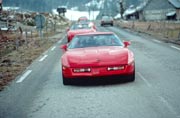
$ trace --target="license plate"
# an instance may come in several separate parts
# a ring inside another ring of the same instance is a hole
[[[100,73],[98,69],[94,69],[92,73],[94,75],[98,75]]]

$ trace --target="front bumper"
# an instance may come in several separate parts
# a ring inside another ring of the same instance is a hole
[[[75,78],[97,78],[102,77],[100,78],[108,77],[117,76],[132,75],[134,73],[135,69],[135,65],[136,64],[132,63],[129,65],[125,65],[125,68],[122,70],[118,70],[108,71],[107,68],[109,67],[97,67],[91,68],[91,72],[82,72],[76,73],[78,72],[73,72],[73,69],[75,68],[67,68],[62,66],[62,73],[63,77],[72,79]]]
[[[101,25],[113,25],[113,22],[101,22]]]

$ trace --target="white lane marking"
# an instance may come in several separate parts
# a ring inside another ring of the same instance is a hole
[[[156,95],[163,104],[168,108],[170,112],[174,114],[175,116],[179,117],[177,113],[173,107],[171,107],[173,106],[169,104],[167,100],[163,97],[157,94],[158,95]],[[137,72],[137,73],[140,77],[148,86],[149,87],[153,88],[152,87],[152,86],[147,80],[147,78],[146,80],[144,76],[143,78],[143,75],[139,72]]]
[[[180,48],[179,48],[175,46],[171,45],[171,47],[180,51]]]
[[[17,83],[21,83],[32,71],[33,70],[29,70],[27,71],[22,75],[18,81],[15,82]]]
[[[61,40],[57,42],[59,43],[57,44],[59,44],[63,41]]]
[[[38,61],[42,62],[48,55],[45,55]]]
[[[147,85],[148,87],[152,87],[152,86],[147,80],[147,78],[146,80],[144,76],[143,78],[143,75],[139,72],[136,73],[140,76],[140,77]]]
[[[52,51],[57,47],[55,46],[51,48],[51,52]]]
[[[161,43],[161,41],[154,39],[153,40],[154,42]]]
[[[65,36],[64,35],[62,39],[58,41],[58,45],[59,44],[65,39],[66,35]]]
[[[163,102],[170,111],[175,115],[179,117],[177,114],[177,112],[175,110],[168,102],[164,97],[160,96],[158,96],[161,102]]]
[[[63,39],[65,39],[66,35],[65,36],[64,34]]]

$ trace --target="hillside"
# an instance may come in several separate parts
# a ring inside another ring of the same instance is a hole
[[[98,15],[97,19],[99,19],[104,15],[109,15],[114,17],[115,16],[120,13],[120,5],[118,1],[114,2],[116,1],[110,0],[105,0],[104,4],[101,10],[99,15]],[[124,0],[123,7],[125,9],[129,8],[128,7],[132,5],[137,6],[142,2],[146,0]]]
[[[70,7],[75,6],[79,6],[84,4],[92,0],[75,0],[77,1],[73,0],[23,0],[25,1],[19,0],[14,1],[12,0],[3,0],[3,6],[10,6],[21,7],[22,9],[26,9],[36,11],[51,11],[52,8],[58,8],[56,7],[64,5]]]
[[[19,0],[3,0],[3,6],[9,6],[22,7],[20,8],[30,10],[37,11],[41,11],[39,12],[46,11],[51,11],[53,8],[57,8],[59,6],[67,6],[69,8],[77,6],[81,8],[87,3],[93,0],[23,0],[25,1]],[[137,5],[141,2],[145,0],[124,0],[124,5],[127,7],[133,4],[133,5]],[[105,1],[104,3],[106,4],[105,7],[107,4],[106,3],[110,3],[110,8],[113,8],[113,12],[115,11],[114,9],[118,9],[118,2],[111,0],[103,0]],[[96,0],[98,2],[102,0]]]

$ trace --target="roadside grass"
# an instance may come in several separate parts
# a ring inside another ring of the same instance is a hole
[[[175,41],[180,40],[180,24],[175,22],[157,22],[155,21],[149,22],[131,21],[127,21],[125,22],[121,21],[117,21],[115,22],[117,26],[124,28],[130,29],[141,33],[145,33],[153,36],[163,40],[168,40]]]
[[[64,31],[65,27],[59,32],[55,32],[57,33],[51,32],[50,32],[47,34],[45,34],[43,39],[39,38],[37,33],[33,34],[33,37],[30,41],[29,39],[27,44],[24,44],[17,49],[9,52],[3,55],[3,57],[1,54],[0,63],[0,90],[1,92],[4,88],[6,86],[20,74],[38,57],[46,50],[48,49],[61,38],[63,33],[62,32]],[[61,37],[57,38],[52,38],[50,37],[56,34],[61,34]]]

